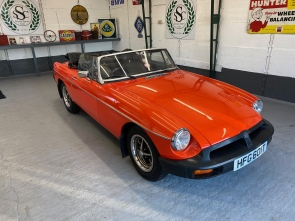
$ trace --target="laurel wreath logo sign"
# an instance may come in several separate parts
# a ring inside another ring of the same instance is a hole
[[[14,0],[6,0],[8,1],[4,3],[4,5],[1,10],[1,16],[3,21],[7,26],[8,27],[12,30],[15,31],[17,30],[17,27],[12,21],[9,14],[9,10],[13,4],[14,2]]]
[[[166,37],[169,38],[173,37],[179,39],[185,38],[185,37],[189,35],[191,36],[188,38],[194,38],[194,35],[190,35],[191,31],[194,29],[196,15],[195,12],[194,0],[165,0],[167,1],[166,22],[167,27],[166,32]]]
[[[27,1],[22,1],[25,5],[32,13],[33,17],[32,22],[30,25],[30,30],[34,31],[35,30],[38,28],[40,21],[40,16],[38,11],[36,7],[32,4],[31,4]]]
[[[187,7],[188,11],[188,21],[184,30],[183,34],[188,34],[191,30],[193,27],[195,20],[195,14],[194,9],[191,3],[187,0],[183,0],[184,5]]]
[[[172,2],[169,7],[166,15],[166,20],[168,28],[171,34],[174,34],[174,29],[171,19],[172,12],[174,9],[176,5],[177,1],[172,1]]]
[[[29,34],[35,32],[36,34],[36,30],[40,30],[38,32],[44,33],[43,32],[43,31],[38,29],[40,25],[41,21],[40,16],[38,9],[34,4],[33,1],[27,0],[4,0],[1,5],[1,18],[5,26],[4,33],[7,32],[7,34]],[[7,31],[5,31],[6,28]]]

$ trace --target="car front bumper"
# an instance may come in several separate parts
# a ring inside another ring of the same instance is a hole
[[[201,179],[210,178],[233,170],[234,166],[234,161],[239,158],[251,152],[263,144],[267,141],[267,145],[271,142],[272,136],[274,132],[274,128],[271,123],[264,119],[259,123],[253,127],[246,131],[244,131],[238,135],[234,137],[217,144],[211,146],[202,150],[198,155],[192,158],[184,160],[175,160],[167,159],[160,157],[159,158],[160,163],[164,171],[177,176],[194,179]],[[193,174],[197,170],[208,170],[212,168],[212,172],[204,174],[198,175]]]

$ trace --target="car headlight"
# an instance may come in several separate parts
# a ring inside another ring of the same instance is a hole
[[[252,106],[252,108],[258,112],[259,113],[261,113],[263,108],[263,102],[260,100],[258,100],[254,102]]]
[[[184,128],[182,128],[177,131],[172,138],[172,144],[173,149],[179,151],[185,149],[188,145],[190,141],[190,134],[188,130]]]

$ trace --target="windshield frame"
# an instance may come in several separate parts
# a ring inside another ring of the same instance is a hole
[[[104,56],[97,57],[98,71],[98,77],[99,83],[104,84],[104,83],[115,82],[128,79],[128,80],[134,78],[161,72],[166,71],[177,69],[179,69],[178,68],[167,49],[163,48],[155,48],[151,49],[148,49],[132,50],[124,52],[121,52],[103,55]],[[165,51],[167,56],[168,56],[174,67],[170,68],[156,70],[154,71],[149,71],[132,75],[128,76],[125,71],[118,59],[117,56],[118,55],[126,54],[130,53],[139,52],[145,52],[148,51]],[[108,79],[103,79],[101,75],[101,65],[100,63],[101,59],[105,58],[106,57],[112,57],[110,56],[114,56],[118,63],[121,68],[126,76],[118,78]]]

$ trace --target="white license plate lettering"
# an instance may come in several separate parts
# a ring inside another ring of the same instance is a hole
[[[259,157],[266,151],[267,147],[267,142],[266,142],[251,152],[239,158],[234,161],[234,171],[238,170],[247,165]]]

